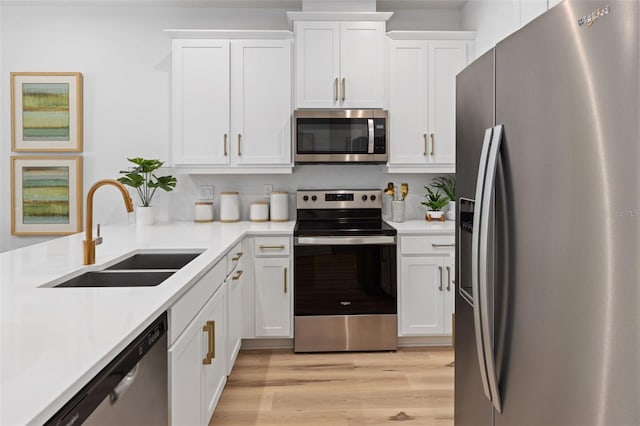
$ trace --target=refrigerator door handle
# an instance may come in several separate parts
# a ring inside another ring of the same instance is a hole
[[[489,306],[489,289],[488,284],[490,267],[493,263],[493,258],[490,254],[489,239],[489,229],[492,218],[491,217],[497,165],[502,139],[503,125],[494,127],[488,158],[481,209],[480,222],[479,265],[478,271],[480,292],[479,292],[483,345],[485,352],[485,359],[490,391],[492,396],[491,400],[497,412],[502,413],[501,397],[498,387],[495,359],[493,351],[494,344],[493,321]]]
[[[471,268],[472,294],[476,347],[481,379],[485,395],[488,400],[492,401],[489,385],[486,364],[484,342],[482,334],[483,328],[481,322],[482,317],[480,311],[479,260],[479,255],[481,223],[482,204],[489,149],[491,144],[492,139],[493,129],[489,128],[485,132],[476,182],[474,214],[473,219],[472,245]]]

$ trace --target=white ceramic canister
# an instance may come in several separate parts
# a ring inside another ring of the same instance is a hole
[[[250,221],[255,222],[265,222],[269,220],[269,205],[267,201],[257,201],[250,204]]]
[[[276,222],[284,222],[288,221],[288,192],[284,191],[275,191],[271,193],[270,214],[271,221]]]
[[[213,202],[200,201],[202,202],[195,202],[194,209],[194,222],[199,223],[205,223],[213,221]]]
[[[236,222],[240,221],[239,192],[222,192],[220,200],[220,222],[227,223]]]

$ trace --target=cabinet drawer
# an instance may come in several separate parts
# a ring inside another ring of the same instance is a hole
[[[402,236],[400,239],[400,251],[402,255],[409,254],[451,254],[455,248],[455,239],[454,235],[418,235],[414,236]]]
[[[187,326],[196,316],[210,297],[214,294],[224,281],[226,274],[227,266],[224,258],[212,268],[185,294],[169,309],[170,315],[169,333],[170,345],[177,339]]]
[[[275,256],[288,256],[290,253],[290,241],[289,237],[268,237],[264,238],[255,238],[254,245],[254,252],[256,257]]]

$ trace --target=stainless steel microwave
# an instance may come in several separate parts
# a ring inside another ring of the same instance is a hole
[[[319,110],[295,110],[294,117],[295,150],[294,159],[296,163],[386,163],[388,158],[388,112],[383,110]]]

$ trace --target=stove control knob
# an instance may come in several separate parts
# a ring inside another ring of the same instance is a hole
[[[372,202],[376,200],[376,196],[372,194],[370,197],[370,199]]]
[[[309,199],[310,198],[306,195],[303,196],[303,201],[307,202]]]
[[[362,195],[362,201],[366,201],[368,197],[366,196],[368,195]]]
[[[311,197],[312,201],[315,201],[313,202],[317,201],[317,197],[318,196],[314,195]]]

